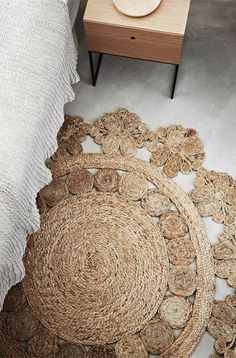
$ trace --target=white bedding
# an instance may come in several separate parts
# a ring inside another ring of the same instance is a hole
[[[27,234],[37,230],[39,226],[39,216],[36,206],[35,199],[39,190],[52,179],[49,171],[44,164],[45,159],[51,156],[56,148],[56,135],[63,121],[63,105],[74,98],[74,93],[70,84],[79,80],[76,72],[76,53],[72,36],[71,27],[66,0],[5,0],[0,2],[0,168],[0,311],[7,291],[11,286],[22,280],[24,273],[22,258],[26,245]]]

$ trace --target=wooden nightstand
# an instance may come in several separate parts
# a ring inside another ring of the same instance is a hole
[[[102,54],[106,54],[122,56],[165,63],[175,65],[175,74],[170,98],[174,97],[176,82],[179,68],[181,53],[189,9],[191,0],[163,0],[157,10],[145,17],[139,18],[132,18],[124,15],[117,10],[114,5],[112,0],[88,0],[84,18],[84,23],[85,33],[89,54],[93,85],[95,86],[98,73],[101,62]],[[94,70],[93,55],[93,51],[100,54],[98,66],[96,71]]]

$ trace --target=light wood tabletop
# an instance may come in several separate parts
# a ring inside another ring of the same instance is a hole
[[[84,22],[97,22],[97,23],[114,25],[122,27],[130,27],[144,30],[161,32],[180,35],[184,35],[187,21],[190,4],[191,0],[163,0],[157,9],[151,14],[147,16],[139,18],[133,18],[120,13],[115,7],[112,0],[88,0],[88,2],[84,17]]]

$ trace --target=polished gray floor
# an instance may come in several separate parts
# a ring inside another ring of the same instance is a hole
[[[81,20],[85,3],[83,1],[79,13],[78,31],[80,40],[78,69],[81,79],[80,83],[75,85],[76,97],[75,101],[66,107],[66,113],[73,115],[82,115],[89,123],[105,112],[115,110],[120,107],[125,107],[137,113],[151,128],[171,124],[181,124],[188,127],[193,127],[199,132],[199,136],[204,140],[207,157],[205,165],[208,169],[227,172],[236,178],[236,55],[236,0],[192,0],[178,81],[174,100],[169,99],[174,70],[173,66],[118,57],[104,56],[96,88],[91,87],[88,56],[84,39]],[[206,358],[212,351],[212,340],[205,334],[199,347],[191,357],[196,358]],[[215,241],[216,233],[222,230],[220,226],[216,228],[210,221],[206,219],[206,226],[210,241]],[[192,177],[181,175],[175,180],[186,189],[190,189],[192,185]],[[226,285],[218,279],[216,296],[220,299],[227,294]],[[86,145],[88,150],[95,150],[95,146],[90,142]]]

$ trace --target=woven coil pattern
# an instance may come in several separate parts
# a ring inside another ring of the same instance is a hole
[[[39,193],[37,201],[41,216],[41,230],[29,238],[25,259],[26,277],[22,286],[11,289],[4,304],[5,332],[0,328],[6,342],[13,340],[12,346],[17,353],[17,342],[24,342],[26,356],[113,358],[141,357],[146,358],[153,354],[163,358],[189,358],[206,329],[215,339],[215,357],[231,358],[235,355],[236,299],[233,294],[227,296],[224,301],[214,301],[215,276],[226,280],[231,289],[236,287],[236,182],[227,174],[208,171],[201,166],[205,155],[203,145],[195,130],[176,126],[163,127],[151,133],[134,113],[122,109],[114,113],[107,113],[90,126],[79,117],[67,117],[58,137],[59,147],[58,151],[47,164],[53,175],[53,181]],[[224,229],[213,246],[208,242],[201,217],[211,217],[215,223],[224,223]],[[196,170],[195,188],[187,195],[170,177],[177,175],[180,170],[186,174]],[[89,134],[103,150],[103,154],[83,154],[82,143]],[[145,144],[150,151],[150,162],[132,158]]]
[[[39,233],[35,235],[29,243],[25,263],[28,274],[24,284],[30,303],[44,324],[61,337],[72,341],[90,344],[101,344],[116,341],[126,334],[136,332],[154,316],[163,298],[167,285],[168,262],[165,242],[160,233],[144,210],[123,198],[107,194],[92,193],[85,195],[80,195],[63,202],[50,211],[44,218]]]
[[[170,179],[153,165],[137,159],[129,158],[119,155],[89,154],[83,154],[75,157],[69,158],[61,163],[52,163],[51,169],[55,178],[64,176],[75,171],[96,168],[103,170],[120,170],[126,172],[119,181],[119,194],[109,194],[101,193],[101,200],[105,199],[104,195],[108,195],[107,198],[112,198],[117,205],[125,200],[126,204],[122,210],[124,212],[132,200],[138,211],[135,217],[141,209],[137,201],[146,197],[148,188],[147,182],[154,184],[162,194],[168,198],[174,204],[178,211],[168,211],[160,216],[160,226],[167,243],[178,238],[178,240],[189,233],[192,245],[188,250],[184,263],[188,264],[196,254],[197,268],[196,272],[188,266],[173,266],[170,272],[174,273],[173,278],[167,273],[167,280],[173,280],[173,287],[177,286],[177,290],[181,289],[184,297],[191,295],[195,290],[195,300],[191,312],[184,312],[187,316],[184,328],[179,336],[175,339],[168,329],[171,339],[160,351],[161,357],[189,357],[204,331],[210,317],[213,299],[214,273],[213,260],[210,246],[206,238],[201,218],[189,197]],[[26,266],[31,267],[31,272],[25,282],[25,287],[30,303],[39,316],[41,321],[47,325],[48,315],[45,310],[45,306],[39,307],[41,294],[35,293],[38,288],[34,286],[31,261],[36,253],[40,240],[40,233],[36,240],[32,240],[28,247],[28,253],[26,259]],[[49,212],[47,217],[60,215],[59,211],[71,203],[76,203],[78,197],[63,202]],[[132,189],[132,196],[127,195],[131,180],[137,174],[137,190]],[[92,193],[83,199],[92,200],[99,197],[98,193]],[[45,225],[49,227],[48,230],[52,230],[53,223],[47,224],[47,220],[43,218],[42,230]],[[192,286],[185,291],[181,284],[181,277],[184,277],[184,284]],[[143,208],[143,213],[147,214],[148,222],[153,217],[148,212],[147,208]],[[70,332],[73,332],[73,315],[70,315]],[[87,323],[90,316],[94,326],[94,317],[90,311],[86,318]],[[124,228],[129,226],[128,216],[123,224]],[[104,332],[100,330],[100,334],[104,340],[108,342]],[[152,337],[156,337],[155,325],[151,325],[153,332]],[[114,220],[110,214],[109,225],[114,225]],[[61,318],[53,321],[54,330]],[[166,323],[171,328],[167,322],[160,320],[161,326],[166,327]],[[69,336],[71,340],[84,342],[80,339]],[[73,215],[75,217],[78,209],[75,204]],[[122,333],[111,340],[123,337],[124,328]],[[117,268],[114,260],[112,267],[113,272]],[[135,332],[135,329],[125,330],[126,333]],[[104,210],[99,204],[101,217]],[[128,209],[129,217],[133,217],[132,212]],[[41,268],[36,274],[40,277]],[[93,206],[91,214],[97,208]],[[113,327],[116,320],[113,315]],[[39,260],[44,260],[44,253]],[[159,284],[152,287],[154,291]],[[154,298],[158,301],[159,294]],[[132,321],[135,316],[133,309]],[[98,227],[101,231],[101,221]],[[59,262],[56,261],[57,271]],[[125,329],[131,325],[130,321]],[[107,236],[104,229],[103,235]],[[54,236],[50,235],[49,241]],[[51,274],[55,270],[49,270]],[[146,298],[142,294],[142,300]],[[66,208],[63,216],[67,213]],[[56,229],[57,235],[60,230]],[[58,309],[56,313],[59,318]],[[149,349],[147,344],[145,349]],[[50,307],[54,304],[49,303]],[[66,219],[63,224],[66,225]],[[80,231],[82,227],[80,222]],[[51,258],[50,265],[53,262]]]

